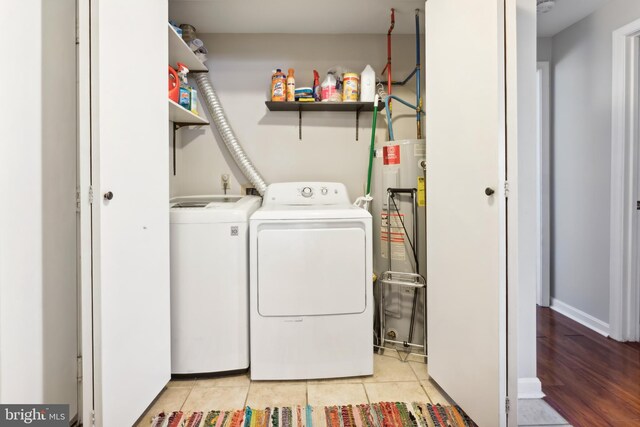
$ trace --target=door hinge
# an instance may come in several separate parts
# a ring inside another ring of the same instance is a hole
[[[509,414],[510,412],[510,399],[511,398],[507,397],[505,399],[505,408],[506,414]]]
[[[82,356],[77,356],[77,382],[80,383],[82,382]]]
[[[504,185],[504,192],[505,198],[508,198],[509,196],[509,182],[505,180]]]
[[[93,194],[93,190],[92,186],[89,186],[88,194],[88,198],[89,204],[93,204],[93,198],[94,200]]]
[[[95,426],[95,410],[91,410],[91,425],[94,426]]]
[[[81,197],[80,188],[78,187],[76,187],[76,212],[80,212],[81,210]]]

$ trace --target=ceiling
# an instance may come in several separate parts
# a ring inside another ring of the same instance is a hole
[[[546,13],[537,15],[537,23],[538,37],[550,37],[565,29],[586,17],[611,0],[555,0],[555,7],[550,11]]]
[[[396,8],[394,34],[415,34],[415,9],[421,9],[420,27],[424,31],[424,0],[324,0],[320,1],[306,0],[170,0],[169,5],[169,17],[179,23],[188,23],[194,26],[199,33],[286,33],[347,34],[387,34],[390,21],[390,8]]]

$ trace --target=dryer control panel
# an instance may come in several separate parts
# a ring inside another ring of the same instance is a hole
[[[308,205],[312,206],[323,205],[349,205],[351,204],[346,187],[343,183],[327,182],[292,182],[288,183],[277,183],[269,185],[264,195],[263,206],[298,205]]]

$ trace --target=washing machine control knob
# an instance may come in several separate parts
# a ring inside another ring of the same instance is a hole
[[[307,198],[312,196],[313,195],[313,191],[311,187],[304,187],[301,192],[302,196]]]
[[[321,193],[322,195],[326,195],[328,194],[328,190],[327,187],[322,187],[321,189]]]

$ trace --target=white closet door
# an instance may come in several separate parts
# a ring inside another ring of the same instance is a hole
[[[427,214],[428,320],[429,374],[479,425],[496,427],[505,425],[506,369],[506,201],[503,189],[506,166],[504,44],[504,0],[428,0],[426,4],[426,66]]]
[[[161,391],[170,377],[169,234],[169,189],[167,71],[168,60],[167,21],[168,6],[166,0],[91,0],[91,97],[93,216],[93,295],[94,389],[96,425],[109,426],[132,425]],[[108,193],[112,194],[112,200],[105,199]]]

